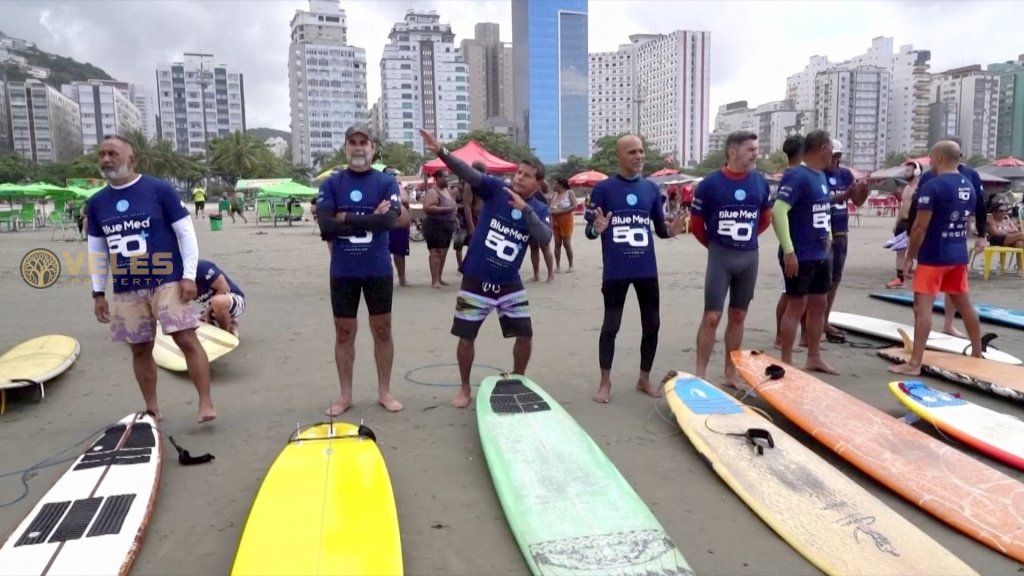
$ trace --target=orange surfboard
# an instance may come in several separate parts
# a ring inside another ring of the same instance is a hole
[[[762,353],[747,351],[734,351],[732,358],[741,374],[759,396],[817,440],[884,485],[951,526],[984,544],[1020,562],[1024,561],[1024,484],[824,382]],[[786,371],[779,379],[773,379],[767,375],[772,364]]]

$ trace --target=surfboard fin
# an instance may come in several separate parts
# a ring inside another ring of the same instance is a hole
[[[183,449],[174,441],[173,436],[168,436],[168,438],[173,447],[177,450],[179,463],[183,465],[195,465],[209,462],[215,459],[213,455],[208,453],[198,456],[192,456],[188,451]]]
[[[377,441],[375,434],[373,430],[361,423],[358,428],[357,433],[359,437],[369,439],[375,442]]]
[[[989,345],[992,341],[998,337],[998,334],[994,333],[987,333],[981,336],[981,348],[983,353],[988,351]],[[970,344],[964,348],[962,355],[969,356],[970,354]]]
[[[904,350],[907,354],[911,354],[913,351],[913,341],[912,337],[908,335],[906,331],[902,328],[897,328],[897,331],[901,338]]]

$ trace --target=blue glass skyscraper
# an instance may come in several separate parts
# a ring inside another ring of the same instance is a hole
[[[531,147],[542,161],[549,164],[560,162],[572,155],[588,158],[588,0],[512,0],[512,16],[514,75],[514,119],[517,142]]]

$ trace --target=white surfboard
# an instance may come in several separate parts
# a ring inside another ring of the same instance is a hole
[[[70,468],[42,498],[0,549],[0,575],[69,575],[127,575],[138,552],[155,502],[160,475],[162,451],[161,438],[153,418],[148,414],[136,413],[127,416],[109,428],[72,464]]]
[[[900,328],[912,335],[915,329],[911,326],[873,317],[833,311],[830,316],[829,323],[838,328],[896,342],[902,343],[902,339],[899,333]],[[966,339],[955,337],[932,329],[925,348],[957,354],[970,354],[970,341]],[[983,354],[983,358],[1009,364],[1022,364],[1021,360],[1011,355],[990,346]]]

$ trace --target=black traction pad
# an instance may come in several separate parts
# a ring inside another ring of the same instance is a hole
[[[50,534],[72,503],[71,501],[45,503],[38,513],[16,543],[14,547],[44,543]]]
[[[496,414],[522,414],[546,411],[551,409],[547,402],[539,395],[534,392],[520,381],[511,379],[503,379],[498,381],[490,396],[490,403],[492,411]]]
[[[116,534],[120,532],[124,521],[129,511],[136,496],[135,494],[124,494],[107,497],[100,512],[88,533],[88,537]]]
[[[84,535],[89,525],[100,506],[103,497],[93,497],[75,501],[71,508],[49,540],[50,543],[79,539]]]
[[[151,448],[138,448],[124,449],[114,451],[85,454],[80,461],[74,468],[75,471],[84,470],[111,465],[128,465],[146,463],[150,461],[152,450]]]

